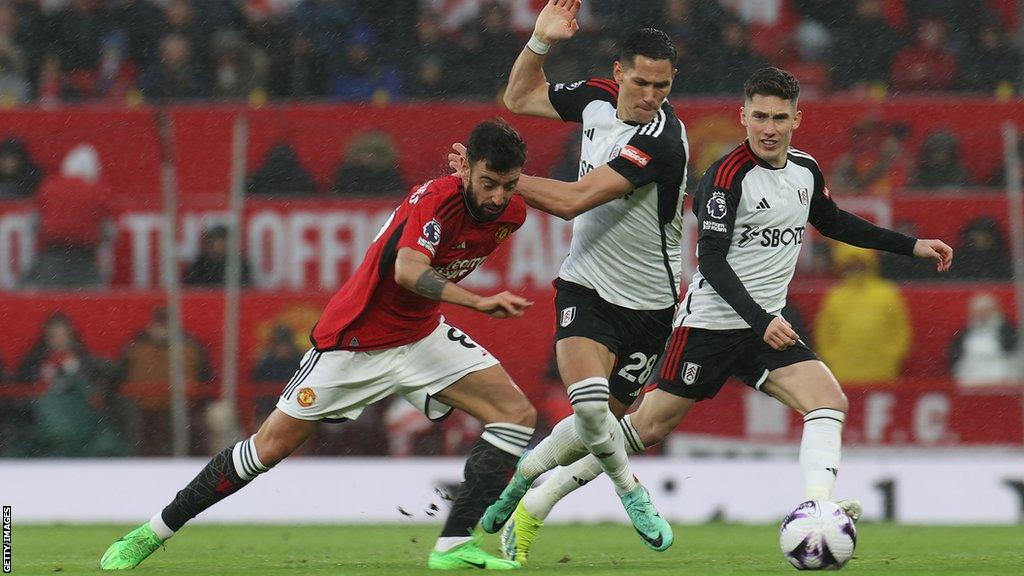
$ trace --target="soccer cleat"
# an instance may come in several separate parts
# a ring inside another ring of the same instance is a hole
[[[651,502],[649,494],[642,485],[639,484],[631,491],[619,496],[634,527],[646,545],[656,551],[664,551],[672,545],[674,538],[671,526],[658,513]]]
[[[428,560],[428,568],[440,570],[471,569],[500,570],[511,570],[521,567],[517,562],[494,556],[480,549],[476,540],[472,540],[444,552],[435,550],[430,553]]]
[[[133,569],[160,547],[163,545],[163,541],[154,533],[147,522],[133,530],[111,545],[106,551],[100,561],[101,570],[118,570]]]
[[[521,502],[517,506],[511,518],[502,531],[501,536],[502,551],[505,558],[516,561],[521,565],[526,565],[530,549],[540,529],[543,525],[543,521],[536,518],[527,511]]]
[[[848,499],[836,502],[836,505],[840,507],[855,524],[862,515],[863,509],[861,502],[854,499]]]
[[[504,489],[498,499],[486,509],[481,519],[481,526],[485,532],[493,534],[499,531],[507,522],[519,503],[533,483],[520,475],[518,463],[516,469],[509,483]],[[530,451],[526,451],[520,458],[520,464]]]

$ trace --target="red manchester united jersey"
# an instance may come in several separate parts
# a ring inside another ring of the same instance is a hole
[[[519,195],[514,196],[502,214],[495,221],[480,223],[467,212],[461,180],[453,175],[430,181],[414,189],[393,213],[371,244],[360,266],[332,298],[312,332],[312,342],[317,349],[369,350],[395,347],[423,339],[438,326],[440,302],[418,295],[398,285],[394,278],[394,264],[398,250],[404,247],[419,251],[429,257],[433,268],[452,282],[459,282],[477,267],[524,222],[526,215],[525,203]]]

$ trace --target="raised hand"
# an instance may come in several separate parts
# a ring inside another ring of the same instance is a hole
[[[551,43],[570,39],[580,29],[576,17],[580,9],[581,4],[580,0],[550,0],[537,17],[534,33],[542,42]]]
[[[953,249],[941,241],[936,239],[918,239],[914,245],[913,255],[918,258],[932,259],[937,263],[936,268],[938,272],[946,272],[951,268],[953,257]]]
[[[533,302],[529,301],[522,297],[506,291],[497,294],[483,298],[477,303],[475,309],[496,318],[518,317],[523,315],[525,309],[533,305]]]
[[[453,175],[460,177],[464,181],[468,178],[469,170],[467,155],[467,148],[461,143],[453,143],[452,150],[448,155],[448,163]]]

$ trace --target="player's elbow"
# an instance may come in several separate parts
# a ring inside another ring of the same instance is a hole
[[[507,89],[503,96],[503,103],[508,110],[516,114],[521,114],[523,110],[522,98],[517,98],[510,89]]]
[[[394,270],[394,279],[397,284],[405,289],[412,290],[417,280],[416,267],[411,265],[401,259],[396,259]]]

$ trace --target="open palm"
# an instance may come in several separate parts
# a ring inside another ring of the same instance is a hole
[[[542,40],[546,42],[555,42],[569,39],[578,31],[579,27],[576,17],[580,9],[581,4],[580,0],[550,0],[540,13],[537,20],[534,33]]]

